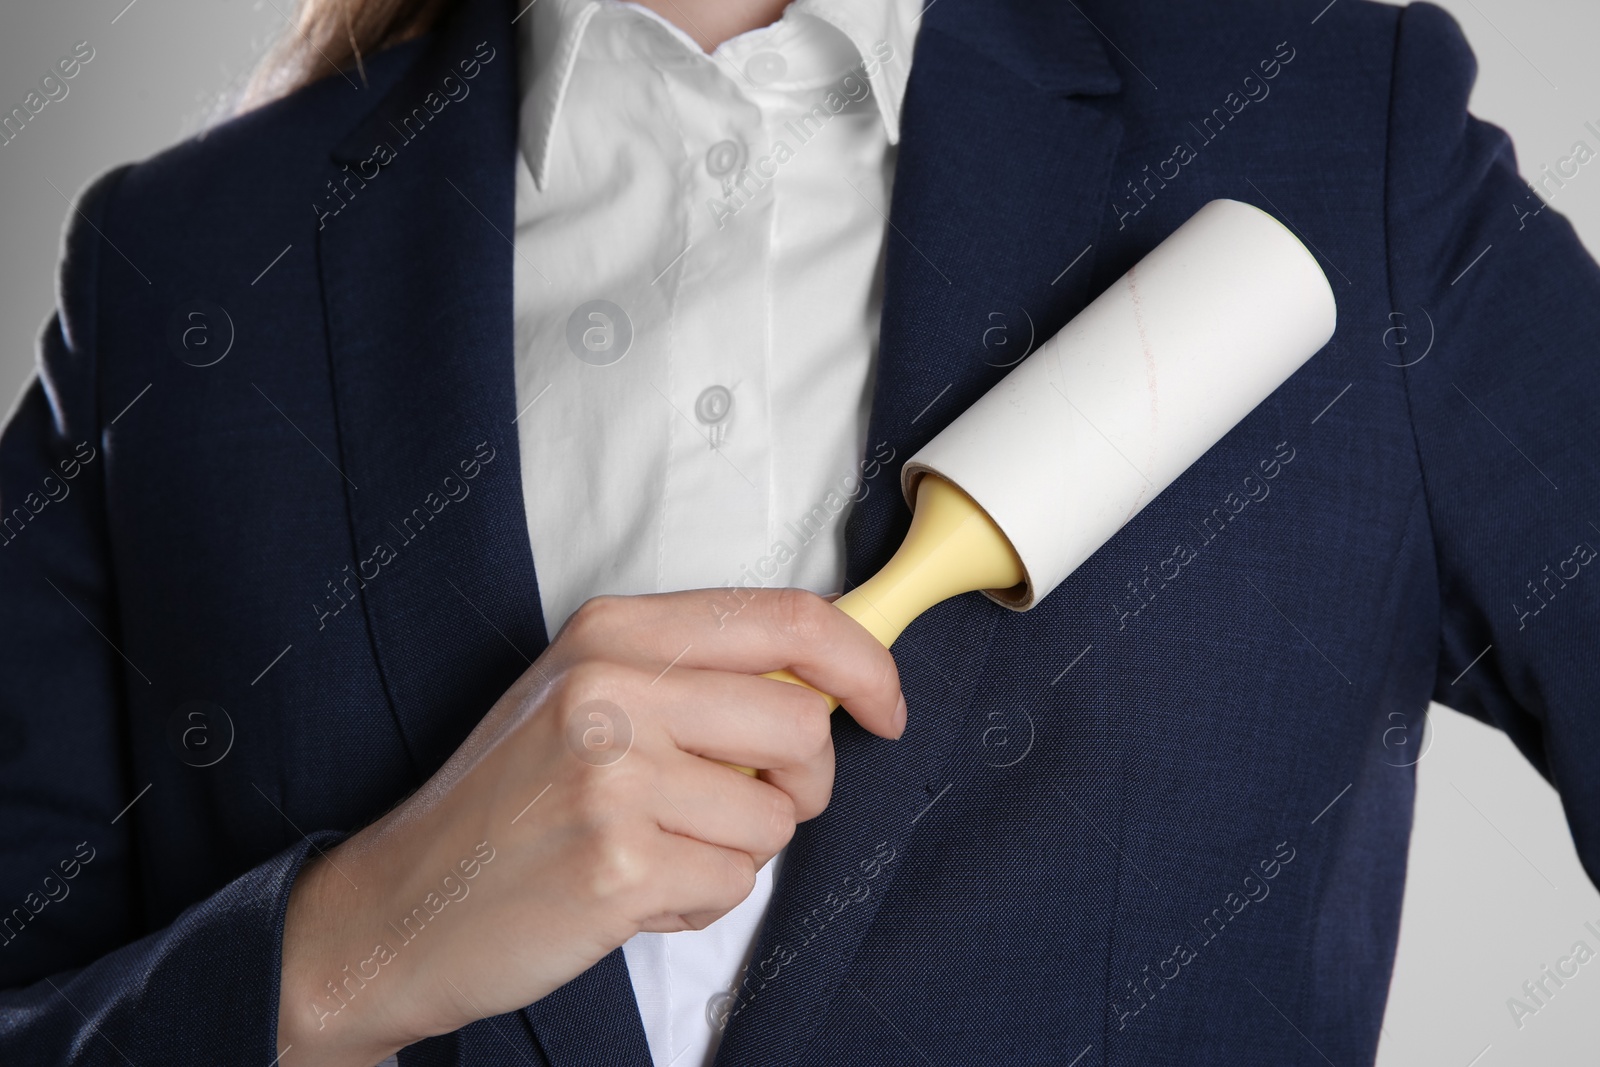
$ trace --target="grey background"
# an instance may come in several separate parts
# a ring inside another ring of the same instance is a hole
[[[1581,939],[1600,952],[1600,939],[1582,929],[1586,920],[1600,928],[1600,894],[1581,872],[1556,795],[1498,732],[1436,706],[1431,746],[1419,766],[1419,791],[1400,946],[1379,1055],[1383,1067],[1417,1064],[1471,1067],[1600,1063],[1600,959],[1590,963],[1519,1029],[1513,1022],[1506,1000]],[[201,129],[228,106],[256,59],[285,24],[290,0],[0,0],[0,112],[10,111],[76,42],[88,40],[96,52],[62,100],[50,103],[0,155],[0,395],[14,397],[31,373],[34,339],[53,306],[53,269],[68,196],[107,167],[148,154]],[[1582,123],[1600,124],[1600,5],[1591,0],[1442,0],[1461,23],[1479,58],[1481,71],[1472,109],[1512,132],[1525,177],[1568,154],[1578,138],[1600,147]],[[1581,170],[1551,202],[1573,221],[1591,249],[1600,249],[1600,165],[1600,161]],[[1313,16],[1323,0],[1295,1]]]

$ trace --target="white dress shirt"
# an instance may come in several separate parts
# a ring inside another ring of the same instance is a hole
[[[843,523],[853,498],[895,486],[863,482],[866,422],[876,350],[887,211],[900,112],[920,0],[793,0],[778,22],[727,41],[709,56],[676,27],[644,8],[615,0],[537,0],[520,24],[522,98],[514,244],[516,404],[523,492],[545,621],[551,634],[590,596],[736,586],[796,586],[827,594],[843,587]],[[700,1067],[714,1056],[718,1036],[707,1005],[735,987],[773,890],[774,862],[742,905],[704,931],[637,935],[623,949],[656,1067]],[[725,621],[742,603],[731,592],[707,597],[707,614]]]

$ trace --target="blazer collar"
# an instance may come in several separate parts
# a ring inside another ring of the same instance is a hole
[[[989,4],[978,0],[936,0],[925,7],[924,28],[958,39],[974,57],[999,66],[1045,94],[1093,96],[1118,93],[1123,83],[1106,50],[1104,36],[1078,4],[1034,3],[1017,0]]]

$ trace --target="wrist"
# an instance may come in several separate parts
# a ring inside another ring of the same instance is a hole
[[[379,888],[386,880],[359,862],[358,850],[341,847],[327,856],[315,856],[306,863],[291,890],[284,931],[279,1009],[278,1049],[294,1049],[284,1057],[285,1067],[369,1067],[428,1034],[409,1032],[403,1011],[393,1010],[406,991],[400,975],[375,968],[373,940],[387,910]]]

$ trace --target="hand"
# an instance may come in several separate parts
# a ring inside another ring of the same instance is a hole
[[[893,658],[858,624],[810,592],[783,589],[756,592],[736,615],[719,619],[707,602],[724,590],[597,598],[582,605],[535,664],[505,693],[441,769],[399,808],[304,867],[291,893],[284,937],[278,1037],[288,1067],[312,1064],[368,1067],[407,1044],[530,1004],[580,974],[640,931],[701,929],[740,903],[753,888],[755,872],[789,841],[797,823],[820,814],[830,799],[834,770],[829,713],[819,692],[757,675],[783,667],[838,699],[863,727],[887,739],[902,735],[906,711]],[[755,779],[724,764],[757,768]]]

